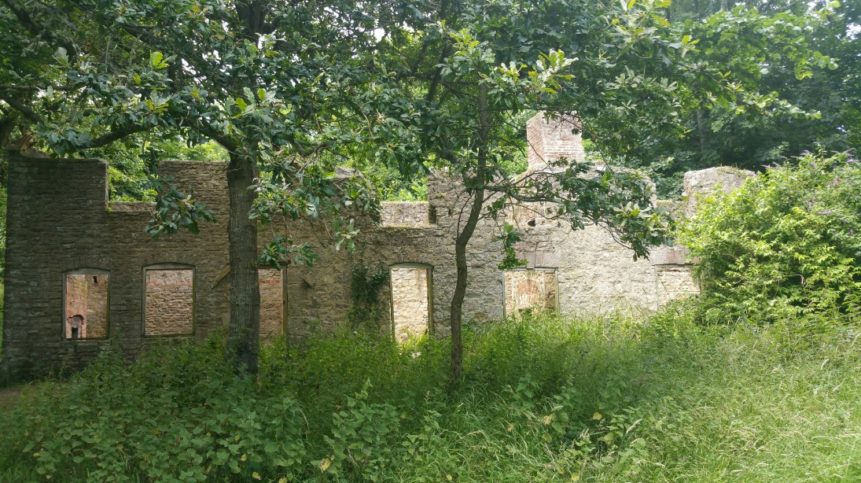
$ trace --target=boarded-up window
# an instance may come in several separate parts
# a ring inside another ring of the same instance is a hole
[[[108,334],[108,303],[109,273],[101,270],[82,269],[65,274],[64,338],[69,339],[82,339],[105,338]]]
[[[145,295],[144,332],[146,336],[169,335],[189,335],[193,333],[193,301],[194,291],[193,287],[194,271],[190,268],[150,268],[145,270]]]
[[[552,269],[524,269],[522,270],[509,270],[504,273],[504,284],[505,312],[507,316],[514,317],[525,311],[538,312],[557,309],[558,305],[556,271]]]
[[[284,307],[283,300],[283,271],[275,269],[258,269],[258,275],[260,294],[260,338],[266,340],[271,340],[283,335],[283,311]]]
[[[429,288],[430,272],[429,267],[412,265],[399,265],[391,268],[392,310],[395,338],[399,341],[404,341],[410,337],[425,334],[428,330],[431,316],[430,305],[430,292]]]

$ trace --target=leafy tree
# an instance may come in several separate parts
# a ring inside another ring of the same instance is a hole
[[[546,109],[556,116],[576,108],[583,126],[593,122],[611,107],[630,108],[630,116],[651,120],[651,125],[674,129],[665,114],[674,110],[671,83],[640,75],[652,95],[663,85],[663,95],[650,105],[635,98],[642,92],[632,85],[611,84],[624,69],[615,64],[641,48],[654,48],[655,36],[637,37],[605,33],[608,22],[647,22],[652,10],[624,12],[594,2],[560,1],[536,5],[502,2],[474,5],[444,3],[399,30],[392,30],[384,53],[388,75],[389,97],[411,99],[405,104],[388,103],[389,111],[375,113],[386,117],[375,132],[380,144],[391,149],[378,155],[388,163],[397,163],[404,156],[419,157],[429,166],[444,167],[461,181],[469,198],[458,217],[455,253],[457,276],[450,308],[452,343],[451,375],[455,383],[460,376],[462,360],[462,310],[468,279],[467,246],[482,218],[494,217],[514,203],[550,203],[556,210],[552,216],[568,222],[575,230],[590,222],[606,225],[639,256],[647,254],[649,245],[664,239],[664,220],[650,209],[651,185],[635,171],[595,170],[592,165],[565,160],[512,178],[507,175],[512,152],[523,148],[522,119],[525,113]],[[576,60],[548,47],[560,41],[565,28],[585,33]],[[570,24],[559,25],[560,12],[577,11]],[[531,33],[535,23],[546,29]],[[609,87],[599,96],[592,95],[602,87]],[[591,46],[610,45],[590,52]]]
[[[808,150],[824,149],[832,151],[858,150],[859,144],[859,81],[858,36],[853,33],[853,25],[858,25],[861,6],[858,2],[804,2],[789,0],[732,2],[720,9],[721,2],[674,2],[670,10],[675,23],[670,27],[683,42],[676,45],[686,61],[667,63],[667,76],[679,83],[679,121],[685,132],[676,139],[656,137],[646,132],[637,138],[644,140],[640,147],[626,155],[625,161],[634,166],[647,165],[663,193],[677,192],[681,185],[680,178],[684,171],[718,165],[732,165],[758,171],[773,163],[788,161]],[[711,6],[703,9],[694,8],[700,4]]]
[[[687,0],[674,0],[667,10],[668,19],[674,22],[687,19],[702,20],[721,11],[727,11],[739,6],[743,6],[747,8],[755,8],[761,12],[772,13],[783,11],[791,11],[798,14],[803,14],[815,3],[823,4],[827,2],[811,2],[803,0]]]
[[[570,183],[585,180],[586,167],[557,165],[555,171],[506,180],[502,160],[519,147],[522,135],[512,119],[528,111],[577,112],[577,122],[595,158],[649,168],[667,192],[667,179],[689,169],[724,163],[756,166],[775,158],[753,155],[764,132],[771,132],[775,138],[790,139],[792,134],[777,129],[792,120],[796,126],[817,120],[817,111],[803,109],[762,81],[764,65],[787,70],[801,83],[808,72],[832,69],[834,59],[816,50],[817,40],[809,33],[830,20],[831,8],[763,13],[742,6],[720,12],[701,23],[683,22],[674,26],[666,17],[669,1],[594,2],[559,0],[526,5],[513,1],[472,4],[444,3],[413,20],[407,30],[391,33],[394,50],[387,65],[396,81],[410,86],[402,90],[414,96],[409,108],[391,113],[392,124],[403,127],[398,138],[414,140],[410,146],[421,146],[428,162],[444,165],[460,176],[472,201],[456,241],[458,280],[451,306],[453,345],[453,373],[457,375],[462,301],[466,283],[465,247],[486,204],[490,217],[510,203],[548,201],[561,205],[559,216],[568,219],[575,228],[600,219],[621,230],[636,254],[645,254],[647,243],[659,240],[658,218],[645,209],[648,190],[638,187],[628,172],[606,173],[603,182],[594,185]],[[838,129],[833,122],[819,126],[819,132]],[[798,144],[811,146],[817,134]],[[619,202],[629,210],[613,211]],[[525,63],[540,56],[540,63]],[[396,158],[402,151],[389,153]]]
[[[508,203],[551,201],[561,207],[558,215],[578,227],[588,221],[608,221],[640,255],[659,237],[659,220],[645,208],[649,190],[634,173],[608,170],[598,176],[585,166],[567,165],[510,180],[512,151],[524,148],[518,120],[539,109],[554,113],[576,111],[579,125],[596,158],[649,168],[665,178],[691,167],[717,163],[760,164],[810,146],[814,139],[833,138],[828,147],[851,147],[858,132],[857,85],[830,77],[794,98],[787,93],[841,63],[849,80],[858,77],[857,38],[847,32],[857,18],[858,6],[768,13],[727,5],[703,22],[670,23],[666,14],[669,0],[579,0],[464,2],[454,0],[397,2],[217,0],[40,1],[0,0],[0,142],[20,150],[45,149],[57,154],[100,153],[138,146],[145,137],[177,139],[194,145],[213,140],[228,153],[231,349],[250,371],[256,370],[259,295],[257,291],[257,221],[337,212],[345,204],[371,209],[363,183],[333,184],[334,168],[341,163],[374,170],[380,178],[403,177],[397,192],[432,166],[447,166],[460,177],[473,202],[456,239],[458,280],[452,305],[453,369],[459,371],[461,308],[466,281],[465,248],[481,215],[499,213]],[[274,264],[291,263],[311,256],[284,237],[266,248],[262,258]],[[175,219],[167,190],[152,232],[172,231]],[[127,172],[138,172],[172,143],[161,143],[143,151]],[[349,245],[356,231],[350,223],[335,220],[341,241]],[[825,104],[819,103],[816,88],[839,92]],[[145,197],[144,188],[127,179],[125,190]],[[788,148],[783,146],[799,132],[806,134]],[[194,218],[178,223],[194,228]]]
[[[230,347],[246,370],[256,372],[259,323],[259,296],[257,284],[257,221],[249,218],[259,190],[250,189],[262,170],[273,172],[270,177],[289,187],[292,179],[301,176],[303,192],[312,201],[338,194],[330,189],[331,169],[321,165],[337,156],[319,156],[323,152],[337,153],[338,145],[350,143],[349,130],[327,128],[333,121],[344,122],[345,103],[351,87],[360,84],[365,55],[375,47],[374,30],[396,12],[362,3],[306,1],[292,4],[247,0],[132,0],[108,3],[95,0],[35,2],[3,0],[1,8],[0,93],[4,136],[17,129],[21,133],[17,148],[32,146],[62,155],[106,147],[125,138],[147,132],[176,133],[193,142],[214,140],[228,152],[227,184],[229,189]],[[172,215],[155,224],[153,232],[172,231]],[[299,155],[312,161],[314,174],[306,177],[308,164],[295,161]],[[294,254],[288,247],[281,247],[280,256]],[[347,196],[362,194],[355,190],[345,190]],[[186,226],[195,226],[196,220],[186,220]]]

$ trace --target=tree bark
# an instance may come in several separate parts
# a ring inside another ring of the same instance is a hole
[[[467,245],[474,232],[483,207],[484,190],[483,186],[472,193],[474,197],[464,229],[459,233],[455,241],[456,273],[456,283],[450,309],[451,315],[451,374],[452,382],[456,384],[460,379],[462,371],[463,349],[462,335],[463,305],[467,286],[468,268],[466,256]]]
[[[466,180],[474,187],[466,186],[473,197],[468,217],[463,229],[458,234],[455,241],[456,273],[456,283],[450,309],[451,317],[451,376],[453,384],[457,384],[460,380],[462,372],[463,350],[462,334],[463,306],[468,279],[468,266],[466,258],[467,244],[473,235],[483,209],[487,170],[487,148],[489,129],[487,98],[486,88],[482,85],[479,89],[478,104],[479,109],[478,150],[477,169],[473,180]]]
[[[698,131],[699,144],[700,152],[700,165],[703,166],[705,165],[706,142],[707,135],[705,122],[703,110],[699,107],[696,111],[696,119]]]
[[[256,160],[251,156],[243,153],[231,152],[227,175],[229,198],[229,219],[228,226],[229,248],[229,287],[230,315],[228,348],[236,358],[237,370],[256,375],[258,369],[259,335],[259,309],[260,301],[257,266],[257,227],[255,222],[248,217],[256,196],[251,187],[255,176]]]

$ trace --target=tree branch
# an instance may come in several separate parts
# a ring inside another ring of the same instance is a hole
[[[122,128],[118,128],[98,137],[87,143],[78,147],[79,150],[91,149],[101,147],[128,136],[137,133],[146,131],[152,128],[150,126],[136,125],[133,125]]]
[[[206,136],[215,141],[230,152],[234,152],[238,150],[240,146],[235,140],[224,134],[219,132],[206,123],[200,122],[198,126],[199,131]]]
[[[6,94],[0,93],[0,99],[19,112],[26,118],[32,122],[39,123],[42,121],[40,116],[28,106],[19,100]]]
[[[121,128],[117,128],[86,143],[75,146],[76,150],[83,150],[101,147],[128,136],[136,133],[145,131],[151,128],[151,126],[139,125],[131,125]],[[14,98],[7,95],[0,95],[0,99],[22,114],[25,118],[34,123],[41,123],[42,119],[38,114],[25,104]]]
[[[38,25],[24,9],[17,6],[10,0],[2,0],[2,2],[15,16],[23,27],[32,35],[38,37],[43,37],[54,43],[58,44],[64,48],[71,57],[77,57],[78,53],[77,48],[70,42],[62,39],[53,34],[50,30]]]

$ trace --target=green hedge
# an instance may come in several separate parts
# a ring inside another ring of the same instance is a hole
[[[786,166],[770,168],[766,172],[747,180],[741,188],[729,194],[719,194],[705,200],[695,216],[681,227],[681,239],[698,263],[697,270],[703,290],[702,317],[706,322],[726,322],[740,319],[767,322],[804,313],[858,314],[861,303],[861,165],[845,155],[826,156],[806,155],[793,167]]]

